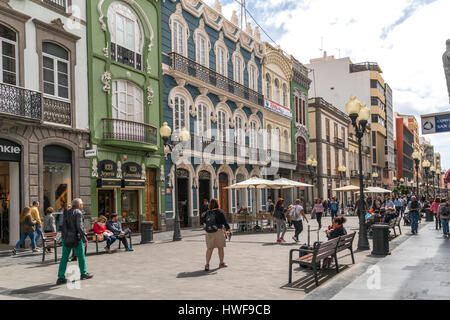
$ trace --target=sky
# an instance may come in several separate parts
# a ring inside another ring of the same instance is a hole
[[[450,0],[266,0],[246,0],[248,11],[269,35],[285,52],[293,55],[305,65],[311,58],[323,57],[323,51],[338,58],[349,57],[354,63],[369,61],[378,63],[383,71],[383,77],[393,90],[393,98],[394,112],[415,115],[420,127],[420,115],[446,111],[450,111],[449,99],[443,65],[442,56],[446,48],[446,40],[450,38]],[[435,147],[435,152],[441,152],[442,168],[450,169],[450,133],[425,135]],[[230,20],[233,9],[240,15],[240,0],[221,0],[223,15]],[[261,30],[262,40],[273,43],[265,34]],[[247,14],[247,18],[255,27],[255,21]],[[213,6],[215,0],[204,0],[208,4]]]

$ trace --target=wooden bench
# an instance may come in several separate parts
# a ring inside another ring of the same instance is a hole
[[[61,232],[55,232],[53,233],[43,233],[43,239],[42,258],[42,262],[44,262],[47,249],[49,249],[49,248],[54,250],[54,261],[57,262],[57,249],[58,247],[62,247],[62,242],[58,242],[56,239],[57,234]],[[85,253],[86,255],[87,250],[87,246],[84,246]]]
[[[339,243],[337,248],[336,253],[338,253],[345,250],[350,250],[352,261],[353,264],[355,264],[355,262],[353,250],[353,241],[355,237],[356,233],[357,232],[353,232],[353,233],[339,237]],[[336,267],[338,268],[338,264]]]
[[[99,252],[98,244],[102,242],[105,242],[106,240],[105,238],[101,241],[98,240],[98,234],[94,233],[93,229],[91,229],[87,231],[87,237],[88,241],[95,241],[96,247],[96,254],[100,253]],[[131,232],[125,235],[129,240],[129,247],[132,248],[132,241]],[[116,237],[116,241],[119,241],[119,249],[121,249],[121,246],[122,242]],[[87,251],[87,246],[85,252],[86,253]]]
[[[301,249],[291,249],[289,255],[289,283],[292,283],[292,267],[293,263],[305,266],[311,267],[313,271],[316,287],[318,286],[318,266],[320,265],[320,261],[331,256],[334,257],[336,266],[336,271],[339,272],[337,258],[337,250],[339,243],[340,237],[333,239],[326,242],[318,242],[314,243],[313,250]],[[293,252],[299,252],[299,257],[295,259],[293,257]],[[306,253],[306,255],[300,256],[302,253]]]
[[[402,219],[402,217],[401,216],[396,217],[396,218],[391,220],[388,225],[389,225],[389,227],[393,229],[394,233],[394,237],[395,237],[397,236],[396,229],[394,228],[398,227],[400,235],[402,234],[401,229],[400,223]]]

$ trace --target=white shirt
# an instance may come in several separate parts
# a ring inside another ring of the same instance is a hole
[[[302,221],[302,217],[301,212],[304,210],[302,206],[300,205],[294,205],[291,211],[292,220],[295,221]],[[299,215],[298,216],[295,220],[295,215]]]

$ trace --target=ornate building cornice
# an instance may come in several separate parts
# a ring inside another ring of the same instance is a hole
[[[272,64],[277,65],[281,69],[284,74],[286,80],[291,81],[292,79],[292,63],[289,57],[285,56],[280,48],[275,48],[267,42],[264,42],[264,52],[263,65],[268,65]]]

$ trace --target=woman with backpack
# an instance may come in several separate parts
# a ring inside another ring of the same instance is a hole
[[[449,236],[449,226],[450,212],[448,202],[444,199],[442,199],[438,211],[439,218],[441,222],[442,225],[443,235],[446,238],[450,237]]]
[[[284,202],[284,199],[280,198],[279,198],[276,203],[275,208],[274,218],[276,223],[277,235],[277,243],[286,242],[284,239],[284,236],[286,232],[286,215],[285,217],[286,211],[283,206]],[[280,238],[280,234],[281,232],[281,236]]]
[[[219,268],[229,267],[224,261],[224,247],[226,247],[226,242],[224,230],[229,233],[230,237],[232,235],[232,231],[225,218],[224,211],[219,208],[219,204],[217,199],[211,199],[209,205],[209,209],[205,215],[205,230],[206,232],[205,237],[207,248],[206,254],[206,258],[205,271],[209,271],[209,265],[214,248],[217,248],[220,262],[219,264]]]

